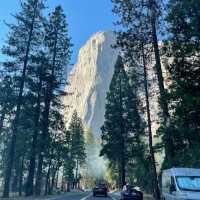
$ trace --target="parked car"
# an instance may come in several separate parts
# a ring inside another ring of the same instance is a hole
[[[137,189],[133,186],[129,186],[131,185],[125,187],[127,188],[125,189],[121,192],[121,200],[143,200],[143,193]]]
[[[200,169],[188,168],[170,168],[172,169],[165,170],[163,171],[162,176],[162,188],[161,186],[162,192],[162,196],[163,200],[200,200]]]
[[[94,197],[99,195],[103,195],[103,196],[107,197],[108,189],[106,184],[98,184],[98,186],[97,184],[95,188],[93,188],[93,195]]]

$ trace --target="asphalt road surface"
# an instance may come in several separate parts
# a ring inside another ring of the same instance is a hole
[[[91,192],[82,192],[84,193],[80,193],[69,195],[64,196],[66,195],[61,196],[63,197],[56,198],[53,200],[112,200],[109,196],[106,198],[102,196],[97,197],[93,197]]]
[[[105,198],[104,196],[94,197],[93,196],[91,192],[84,192],[80,193],[77,193],[69,195],[70,194],[64,195],[61,197],[59,197],[51,200],[116,200],[120,198],[115,198],[115,197],[113,198],[109,197],[109,196]],[[144,194],[144,200],[153,200],[153,198],[149,196],[145,196]]]

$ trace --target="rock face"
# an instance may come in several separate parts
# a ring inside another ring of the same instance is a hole
[[[76,110],[81,118],[83,119],[85,126],[91,128],[94,134],[98,137],[100,137],[101,133],[100,127],[103,125],[104,119],[106,96],[113,74],[114,70],[114,66],[116,62],[119,51],[110,47],[115,44],[115,36],[112,31],[108,32],[99,32],[92,36],[84,46],[80,50],[77,64],[74,67],[69,77],[69,84],[66,88],[66,91],[72,95],[64,97],[64,102],[67,107],[65,111],[65,117],[67,122],[70,122],[73,111]],[[159,111],[158,96],[159,96],[157,80],[153,67],[156,63],[153,61],[148,62],[148,76],[150,99],[150,103],[152,123],[152,130],[154,135],[159,125]],[[144,86],[141,84],[138,95],[142,104],[145,108]],[[163,70],[165,77],[168,77],[167,72]],[[166,86],[168,86],[167,79],[165,78]],[[146,113],[143,117],[146,119]],[[137,68],[141,72],[141,68]]]
[[[110,82],[112,78],[114,70],[114,66],[116,62],[119,52],[111,47],[115,42],[115,36],[113,32],[110,31],[106,32],[99,32],[92,36],[86,44],[80,50],[77,64],[74,67],[69,77],[69,84],[66,88],[66,92],[71,93],[71,95],[64,98],[64,102],[67,107],[65,113],[66,121],[69,122],[71,118],[73,111],[76,109],[79,115],[83,120],[86,126],[91,128],[96,136],[100,137],[101,132],[100,128],[103,124],[104,118],[106,93],[109,88]]]

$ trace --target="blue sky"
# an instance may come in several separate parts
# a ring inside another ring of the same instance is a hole
[[[73,65],[76,62],[79,49],[89,38],[92,35],[96,32],[102,30],[110,30],[114,29],[113,23],[114,19],[114,16],[111,11],[112,9],[112,5],[111,0],[47,0],[48,11],[50,11],[57,5],[61,5],[64,9],[67,16],[69,27],[70,36],[72,37],[72,43],[74,44],[73,51],[72,61]],[[16,13],[19,9],[19,0],[5,0],[1,2],[0,11],[0,48],[7,37],[6,36],[8,30],[4,22],[4,20],[9,23],[14,21],[13,17],[10,15]],[[1,54],[0,56],[0,60],[2,60]]]

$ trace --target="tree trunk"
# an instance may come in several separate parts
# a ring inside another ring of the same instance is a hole
[[[126,183],[126,173],[125,164],[125,160],[123,157],[122,162],[122,167],[121,165],[122,171],[122,181],[121,179],[122,183],[122,188]]]
[[[126,174],[125,163],[125,159],[123,158],[123,154],[121,160],[119,163],[119,184],[118,185],[119,189],[122,189],[125,184],[126,186]]]
[[[12,172],[13,164],[15,155],[16,143],[18,130],[18,126],[20,117],[21,109],[24,87],[26,75],[28,61],[29,59],[29,55],[30,49],[33,33],[34,26],[36,14],[37,4],[38,0],[35,0],[35,3],[34,12],[31,24],[28,41],[27,44],[24,62],[23,69],[20,86],[19,91],[19,95],[17,101],[17,107],[15,115],[15,118],[13,122],[12,129],[11,140],[9,148],[8,156],[7,161],[5,172],[4,184],[3,197],[5,198],[9,198],[10,187],[10,183]]]
[[[125,153],[125,149],[126,143],[125,145],[124,130],[124,125],[123,121],[122,108],[123,108],[122,103],[122,99],[121,82],[121,75],[120,78],[120,92],[119,90],[120,94],[120,119],[121,117],[120,123],[121,139],[121,158],[120,162],[121,172],[120,189],[121,187],[121,190],[126,183],[126,168]]]
[[[42,152],[40,152],[38,160],[38,164],[36,178],[35,193],[35,194],[39,196],[40,194],[41,196],[41,186],[43,177],[42,166],[43,160],[43,156]]]
[[[59,170],[59,167],[57,167],[52,170],[53,172],[52,173],[52,177],[50,191],[50,193],[51,195],[54,190],[54,187],[57,188],[57,180],[58,182],[56,175]]]
[[[22,196],[23,184],[23,179],[24,165],[24,156],[21,160],[20,176],[19,179],[19,196],[21,197]]]
[[[79,166],[79,163],[77,159],[76,164],[76,169],[75,182],[75,187],[77,190],[78,186],[78,172],[79,168],[78,170]]]
[[[33,187],[34,183],[35,168],[36,164],[36,150],[38,142],[37,143],[38,138],[39,128],[39,122],[41,110],[41,98],[42,80],[42,74],[40,74],[40,78],[37,97],[37,104],[35,112],[35,120],[34,124],[35,124],[33,136],[32,142],[31,153],[30,161],[29,166],[28,178],[26,186],[26,196],[30,196],[33,195],[34,191]],[[43,63],[42,66],[40,67],[43,67]]]
[[[55,185],[56,173],[55,169],[54,171],[53,169],[52,175],[51,182],[49,190],[49,194],[51,195],[53,193]]]
[[[156,26],[156,7],[155,9],[156,4],[155,0],[149,0],[149,4],[151,15],[151,20],[152,38],[153,46],[156,63],[156,72],[160,94],[160,104],[162,111],[164,122],[163,120],[164,124],[165,127],[169,126],[169,119],[170,115],[169,114],[168,103],[166,97],[163,74],[161,64],[160,53],[158,43],[157,33]],[[170,135],[170,134],[169,130],[165,136],[166,136],[167,143],[170,144],[170,149],[168,149],[168,146],[165,146],[165,153],[166,158],[170,157],[173,158],[174,156],[174,147],[172,139]]]
[[[18,169],[13,170],[16,171],[12,174],[14,174],[12,180],[11,192],[12,191],[14,193],[18,191],[19,176],[18,171],[20,170]]]
[[[64,173],[63,173],[62,177],[61,188],[62,193],[64,190],[64,186],[65,180]],[[67,184],[67,192],[70,192],[70,188],[71,184],[69,180]],[[68,188],[68,186],[69,186],[69,187]]]
[[[147,75],[146,60],[144,51],[144,47],[142,47],[143,60],[144,78],[144,85],[145,91],[146,109],[147,115],[148,127],[149,145],[150,154],[151,158],[151,162],[152,166],[153,176],[154,188],[155,196],[156,200],[160,200],[161,199],[160,195],[160,191],[159,186],[157,173],[156,166],[155,156],[154,153],[153,144],[152,127],[151,117],[150,113],[149,96],[148,86]]]
[[[45,150],[47,146],[47,143],[46,145],[49,135],[49,118],[50,108],[52,92],[48,86],[47,91],[45,97],[45,108],[43,114],[43,122],[42,126],[43,126],[42,130],[42,134],[40,148],[38,163],[37,173],[36,180],[36,186],[35,191],[36,195],[40,195],[41,193],[41,183],[42,171],[44,158]]]
[[[56,173],[55,188],[57,189],[58,187],[59,174],[59,169]]]
[[[70,182],[68,180],[67,185],[67,192],[70,192]]]
[[[1,131],[4,125],[5,116],[6,114],[4,110],[4,108],[1,112],[0,123],[0,134],[1,132]]]
[[[49,162],[47,175],[46,176],[45,190],[44,196],[45,194],[45,196],[49,194],[50,178],[51,168],[51,159]]]
[[[38,170],[36,178],[36,192],[35,190],[36,195],[40,195],[41,193],[41,181],[43,162],[44,156],[43,156],[46,145],[47,138],[49,137],[49,121],[50,107],[52,99],[54,83],[54,75],[56,59],[57,51],[57,33],[55,33],[56,35],[54,44],[54,48],[52,65],[52,69],[51,74],[50,81],[51,82],[47,83],[47,86],[45,98],[45,108],[43,114],[43,122],[42,133],[42,137],[40,147],[40,151],[38,163]]]

